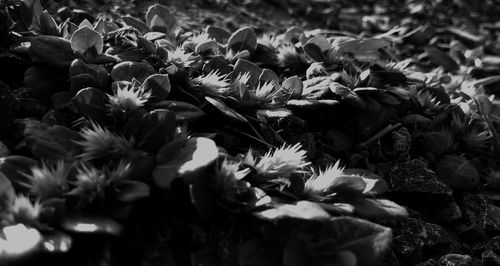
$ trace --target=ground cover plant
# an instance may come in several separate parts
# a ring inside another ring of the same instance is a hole
[[[178,2],[148,3],[143,12],[133,9],[141,4],[132,1],[114,14],[96,12],[96,3],[80,10],[72,1],[2,0],[0,4],[0,265],[343,265],[500,265],[500,89],[500,48],[497,35],[500,28],[494,17],[500,6],[488,1],[470,5],[463,1],[446,2],[436,1],[325,1],[200,1],[192,6],[197,10],[212,7],[239,12],[256,23],[236,26],[205,19],[207,26],[194,25],[185,17],[186,5]],[[255,18],[248,10],[264,6],[290,14],[296,18],[279,22]],[[120,1],[101,1],[103,6],[118,6]]]

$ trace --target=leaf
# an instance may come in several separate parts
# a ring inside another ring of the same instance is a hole
[[[352,168],[348,168],[343,170],[343,173],[347,175],[353,175],[360,176],[366,185],[364,189],[363,194],[375,195],[383,193],[387,191],[388,187],[388,186],[384,179],[383,179],[379,176],[369,171],[364,169]]]
[[[425,48],[425,53],[429,56],[432,63],[443,67],[445,70],[450,71],[455,71],[459,69],[459,65],[447,54],[435,48],[427,48],[426,50]]]
[[[248,86],[249,84],[250,88],[255,88],[259,82],[259,78],[262,72],[262,69],[255,64],[251,62],[244,59],[238,59],[234,66],[234,67],[233,71],[231,75],[233,79],[237,78],[240,75],[244,75],[245,73],[249,73],[250,77],[248,81]]]
[[[41,159],[52,160],[54,161],[64,159],[70,159],[80,152],[79,147],[75,142],[79,140],[80,136],[79,133],[66,127],[58,125],[53,125],[42,131],[35,131],[27,135],[25,139],[26,145],[35,158]]]
[[[289,204],[276,204],[270,208],[264,210],[256,211],[253,214],[258,218],[271,221],[275,221],[280,220],[286,218],[291,218],[309,220],[324,220],[330,218],[330,215],[319,205],[313,202],[307,201],[299,201]]]
[[[163,100],[169,95],[171,87],[169,78],[167,74],[155,74],[150,76],[143,82],[142,86],[145,90],[146,91],[151,91],[152,95],[150,99],[151,102],[158,102]]]
[[[409,215],[408,211],[403,207],[392,201],[384,199],[360,199],[354,200],[349,200],[348,203],[354,206],[354,213],[359,216],[364,218],[371,219],[381,220],[394,219],[403,219],[408,217]]]
[[[148,151],[153,153],[157,152],[164,143],[168,141],[173,137],[175,130],[176,124],[175,117],[175,113],[167,110],[162,109],[158,109],[150,112],[144,115],[137,126],[139,127],[139,131],[137,135],[137,139],[139,140],[139,146]]]
[[[75,55],[69,41],[63,38],[52,36],[42,35],[40,36],[36,36],[31,39],[31,45],[29,49],[29,53],[34,62],[40,62],[49,63],[58,66],[64,67],[68,67],[76,56]]]
[[[139,31],[139,32],[143,34],[149,32],[149,26],[145,23],[136,18],[133,17],[129,15],[125,15],[127,16],[122,17],[123,22],[127,25],[132,27]]]
[[[264,68],[261,73],[259,77],[259,83],[262,84],[269,82],[274,82],[275,86],[275,89],[279,87],[280,85],[280,80],[277,74],[273,71],[269,69]]]
[[[168,8],[164,6],[159,4],[154,5],[149,7],[146,13],[146,24],[152,29],[156,27],[155,29],[168,34],[172,32],[176,24],[176,19],[172,11]]]
[[[205,42],[204,42],[197,44],[195,48],[195,52],[199,54],[207,54],[209,53],[212,54],[219,50],[219,45],[214,41],[207,41]]]
[[[228,40],[231,35],[230,33],[223,29],[219,27],[215,26],[207,26],[207,28],[205,30],[209,37],[215,40],[219,43],[224,43]]]
[[[31,173],[31,168],[36,166],[38,163],[37,161],[31,158],[25,156],[17,155],[9,155],[11,156],[1,157],[0,160],[0,172],[4,174],[10,181],[12,185],[18,193],[26,191],[26,188],[24,184],[29,184],[29,179],[24,175]]]
[[[362,109],[366,109],[367,105],[365,101],[357,95],[357,94],[347,87],[339,83],[335,82],[331,82],[329,85],[330,89],[335,95],[339,96],[341,100],[357,108]]]
[[[115,196],[119,201],[126,202],[134,202],[141,199],[148,197],[150,194],[150,189],[148,185],[142,182],[131,180],[127,180],[120,182],[114,186],[115,192],[114,190]]]
[[[57,24],[54,19],[48,12],[47,10],[44,10],[41,15],[40,20],[40,28],[42,32],[46,35],[58,36],[60,35],[59,30]]]
[[[185,102],[169,100],[165,100],[151,106],[154,108],[159,108],[166,109],[175,113],[175,120],[178,122],[191,122],[205,116],[205,113],[201,109],[194,105]]]
[[[271,109],[261,110],[257,110],[256,114],[259,116],[267,118],[284,118],[292,116],[293,114],[291,111],[285,108],[279,108],[275,109]]]
[[[174,179],[178,178],[182,178],[185,182],[189,184],[193,183],[194,178],[198,177],[203,178],[203,174],[207,169],[217,158],[219,153],[215,142],[210,139],[202,137],[188,139],[180,150],[176,151],[162,149],[158,152],[157,159],[164,157],[162,153],[170,153],[175,152],[175,157],[171,157],[166,160],[157,160],[157,166],[153,173],[153,179],[157,185],[163,188],[169,188]]]
[[[247,241],[241,244],[238,248],[238,265],[243,266],[270,266],[281,265],[281,257],[278,250],[274,250],[267,242],[261,239],[256,238]]]
[[[303,30],[301,28],[294,26],[290,28],[284,33],[283,40],[283,42],[287,43],[294,44],[300,41],[300,36],[304,34]]]
[[[238,30],[231,35],[229,39],[227,44],[228,50],[232,50],[235,54],[236,53],[246,50],[251,54],[255,52],[257,48],[257,37],[253,29],[249,27],[245,27]]]
[[[384,49],[389,48],[391,44],[388,40],[384,39],[372,38],[367,39],[353,40],[344,42],[334,45],[334,51],[339,54],[342,55],[346,53],[351,54],[357,59],[361,61],[366,61],[370,62],[375,60],[379,58],[379,49]]]
[[[309,41],[305,44],[313,44],[317,46],[320,49],[321,53],[324,53],[330,49],[330,42],[324,36],[318,35],[317,35],[308,40]]]
[[[126,61],[115,65],[111,71],[111,76],[114,81],[131,81],[135,78],[141,83],[149,77],[154,74],[156,74],[156,72],[150,64],[141,62],[136,62]]]
[[[333,248],[337,250],[344,250],[352,252],[356,257],[357,261],[357,265],[376,265],[382,261],[386,253],[390,248],[392,240],[392,233],[391,229],[371,222],[360,219],[348,217],[334,217],[327,223],[322,231],[321,230],[322,239],[332,239],[336,243]]]
[[[71,38],[71,48],[75,51],[81,53],[79,54],[85,55],[90,49],[94,48],[97,54],[102,54],[103,50],[103,40],[100,34],[94,30],[88,27],[82,27],[74,32]]]
[[[0,239],[0,265],[11,265],[25,259],[30,256],[35,254],[42,240],[42,236],[38,230],[31,228],[27,228],[24,224],[19,223],[14,225],[9,225],[2,228]]]
[[[107,217],[101,216],[81,215],[83,216],[73,216],[65,217],[61,222],[61,227],[68,232],[84,234],[103,234],[115,236],[119,236],[123,229],[122,225],[112,219]]]
[[[283,89],[290,93],[292,98],[299,98],[302,94],[303,87],[303,83],[301,79],[297,76],[292,76],[283,81],[282,85]]]
[[[4,216],[10,210],[14,203],[16,196],[14,188],[12,185],[11,181],[1,172],[0,173],[0,218]]]
[[[105,118],[107,111],[105,104],[107,98],[105,93],[101,90],[89,87],[84,89],[80,90],[73,99],[77,107],[81,114],[92,119],[92,120],[101,121]]]
[[[223,75],[231,73],[233,70],[232,68],[223,56],[213,56],[208,62],[204,64],[203,69],[202,69],[204,74],[208,74],[213,71],[217,71],[221,74]]]
[[[230,119],[234,122],[244,123],[247,124],[248,120],[243,116],[238,113],[229,107],[224,103],[218,99],[209,97],[210,96],[206,96],[205,99],[225,116]]]
[[[320,47],[313,43],[306,43],[303,48],[305,53],[316,62],[324,62],[326,61],[325,57],[322,52]]]
[[[43,10],[40,0],[22,0],[20,11],[21,19],[26,26],[29,30],[39,32],[40,30],[40,18],[42,14]]]
[[[43,252],[50,253],[65,253],[69,251],[71,249],[73,242],[72,237],[67,234],[66,234],[62,232],[56,231],[49,234],[45,233],[41,244],[40,247],[41,248]]]

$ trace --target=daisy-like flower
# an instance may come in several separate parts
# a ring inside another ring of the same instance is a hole
[[[216,189],[218,196],[218,200],[222,207],[226,208],[229,211],[237,211],[245,205],[246,201],[250,199],[250,184],[242,179],[250,173],[250,168],[241,169],[241,163],[224,159],[221,164],[216,167],[215,174],[215,178],[216,178],[214,186]]]
[[[46,199],[50,198],[59,197],[63,195],[67,188],[67,177],[69,172],[71,168],[62,160],[53,165],[49,165],[43,162],[42,165],[31,168],[31,174],[23,174],[28,178],[29,182],[26,186],[30,188],[30,193],[40,199]]]
[[[180,47],[179,47],[172,51],[168,51],[168,61],[176,65],[177,67],[182,68],[186,68],[188,67],[195,62],[195,58],[193,57],[193,53],[187,53]]]
[[[84,151],[79,157],[86,161],[96,159],[100,159],[104,158],[108,159],[119,158],[124,156],[133,150],[133,140],[126,140],[123,136],[119,136],[104,128],[94,122],[91,122],[91,127],[84,128],[80,133],[83,140],[76,143],[82,146]]]
[[[211,95],[222,95],[227,94],[230,89],[228,80],[226,75],[220,74],[219,70],[215,70],[210,72],[209,74],[199,76],[191,80],[191,85],[196,88],[201,88],[201,93],[207,93]]]
[[[11,208],[12,220],[12,224],[21,223],[21,224],[30,225],[36,227],[39,223],[38,219],[42,208],[42,204],[38,201],[33,202],[29,198],[23,195],[18,195],[15,200],[13,205]]]
[[[255,169],[258,175],[267,178],[287,177],[295,173],[301,173],[303,168],[309,165],[310,163],[306,161],[306,151],[302,150],[301,144],[296,144],[292,146],[288,146],[284,145],[276,150],[267,152],[264,156],[259,156],[259,158],[254,157],[252,150],[249,150],[243,159],[243,162]]]
[[[113,95],[107,94],[109,103],[105,105],[108,107],[111,113],[128,113],[133,111],[144,106],[151,96],[151,91],[146,91],[142,88],[128,84],[118,82],[116,88],[113,92]]]
[[[277,48],[279,45],[279,41],[275,36],[267,34],[264,34],[259,40],[258,38],[258,43],[259,43],[273,50],[277,49]]]
[[[433,97],[430,92],[426,91],[425,91],[418,94],[418,100],[423,108],[425,110],[431,113],[435,113],[441,111],[447,106],[443,104],[436,98],[438,97]]]
[[[491,147],[491,145],[493,140],[493,136],[487,128],[480,125],[470,125],[466,131],[463,137],[464,142],[469,149],[473,151],[488,151]]]
[[[315,200],[322,201],[334,196],[341,191],[350,191],[356,193],[362,193],[366,187],[366,184],[359,175],[346,175],[344,172],[344,167],[340,167],[340,161],[337,161],[334,165],[328,166],[325,171],[319,171],[319,173],[314,173],[305,183],[304,189],[303,193],[308,197]]]
[[[298,53],[294,45],[283,45],[278,48],[278,58],[282,66],[290,68],[295,68],[299,66],[303,65],[307,63],[307,61],[306,57],[302,54]]]
[[[117,181],[125,179],[130,171],[131,167],[131,163],[124,160],[120,160],[120,161],[116,167],[112,170],[108,170],[107,172],[108,178],[109,176],[110,181]]]
[[[82,165],[78,170],[76,177],[76,181],[72,182],[75,188],[70,191],[67,195],[74,195],[79,197],[82,203],[86,204],[92,202],[98,198],[104,198],[105,188],[110,184],[110,180],[106,176],[105,172],[92,166],[86,165]]]
[[[211,41],[213,41],[214,40],[208,36],[210,35],[206,32],[201,32],[203,33],[196,34],[185,41],[183,42],[182,47],[184,50],[194,52],[197,45]]]

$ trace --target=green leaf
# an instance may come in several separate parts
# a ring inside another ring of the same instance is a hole
[[[305,53],[316,62],[324,62],[326,61],[325,57],[322,52],[320,47],[313,43],[306,43],[303,48]]]
[[[330,218],[330,214],[324,210],[321,206],[316,203],[308,201],[298,201],[298,202],[287,204],[276,204],[270,208],[254,212],[253,214],[257,217],[264,220],[275,221],[280,220],[286,218],[291,218],[309,220],[324,220]]]
[[[354,107],[361,109],[365,109],[367,108],[367,104],[363,99],[349,88],[339,83],[335,82],[331,82],[329,85],[330,89],[335,95],[339,96],[341,100],[353,106]]]
[[[0,218],[1,218],[10,210],[14,203],[16,195],[15,192],[14,188],[12,185],[11,181],[1,172],[0,173]]]
[[[39,35],[41,36],[36,36],[31,39],[31,45],[29,49],[30,55],[35,62],[40,62],[49,63],[58,66],[66,67],[70,65],[73,60],[76,57],[69,41],[63,38],[53,36],[43,35]]]
[[[355,200],[349,200],[348,203],[354,206],[354,213],[359,216],[364,218],[371,219],[381,220],[394,219],[394,218],[398,219],[407,218],[409,214],[407,210],[403,207],[392,201],[384,199],[362,199],[360,198]]]
[[[132,27],[139,31],[139,32],[143,34],[149,32],[149,26],[143,22],[138,19],[133,17],[129,15],[125,15],[127,16],[122,17],[123,22],[127,25]]]
[[[255,52],[257,48],[257,37],[253,29],[249,27],[245,27],[238,30],[231,35],[229,39],[227,44],[228,50],[232,50],[235,54],[242,51],[247,50],[251,55]]]
[[[0,265],[11,265],[20,261],[25,260],[30,256],[34,255],[39,247],[42,240],[42,236],[37,229],[29,228],[22,224],[17,224],[13,225],[9,225],[2,228],[1,235],[2,244],[0,246]]]
[[[130,180],[125,181],[121,182],[114,186],[115,191],[114,192],[117,199],[123,202],[134,202],[141,199],[148,197],[150,193],[150,189],[148,185],[142,182]]]
[[[110,218],[101,216],[95,216],[87,215],[85,216],[71,216],[64,218],[61,222],[61,227],[69,232],[84,234],[103,234],[115,236],[119,236],[123,229],[122,225]]]
[[[20,10],[21,19],[26,27],[31,31],[39,32],[40,30],[40,18],[42,14],[43,10],[40,0],[22,0],[22,2]]]
[[[224,103],[218,99],[209,97],[210,96],[206,96],[205,99],[225,116],[234,122],[245,123],[247,125],[248,121],[245,117],[238,113],[234,110],[229,107]]]
[[[432,63],[443,67],[445,70],[450,71],[455,71],[459,69],[459,65],[447,54],[438,49],[434,48],[427,48],[426,50],[425,48],[425,53],[429,56]]]
[[[98,55],[103,52],[103,40],[100,34],[94,30],[88,27],[82,27],[74,32],[71,38],[71,47],[74,51],[78,52],[84,56],[91,48],[94,48]]]
[[[80,136],[77,132],[63,126],[56,125],[50,127],[43,131],[36,131],[26,136],[25,140],[27,148],[30,150],[34,157],[40,159],[52,160],[54,161],[64,159],[70,159],[78,153],[78,145],[74,142],[79,140]]]
[[[142,85],[142,86],[145,90],[146,91],[151,91],[152,95],[151,99],[149,100],[152,102],[158,102],[164,100],[169,95],[171,87],[169,78],[167,74],[155,74],[150,76],[146,79]]]
[[[146,23],[150,29],[156,28],[154,30],[160,31],[168,34],[172,32],[177,22],[174,13],[170,9],[162,5],[156,4],[149,7],[146,13]]]
[[[287,78],[282,84],[283,89],[290,93],[292,98],[298,98],[302,95],[303,87],[303,83],[301,79],[297,76],[294,76]]]
[[[238,265],[243,266],[272,266],[281,265],[281,257],[280,250],[276,250],[265,241],[261,239],[251,239],[241,244],[238,248]]]
[[[157,185],[163,188],[169,188],[174,179],[178,178],[182,178],[186,183],[191,184],[196,177],[201,177],[207,169],[218,157],[218,149],[214,141],[210,139],[202,137],[188,139],[180,150],[168,150],[163,148],[158,152],[157,159],[157,166],[153,173],[153,178]],[[163,153],[175,153],[175,157],[169,156],[164,156]],[[167,142],[167,147],[169,147]],[[166,158],[166,160],[161,158]]]
[[[231,35],[230,33],[223,29],[219,27],[215,26],[207,26],[207,27],[205,30],[205,31],[209,36],[209,38],[211,38],[215,40],[219,43],[224,43],[228,40]]]
[[[139,146],[150,152],[154,152],[158,151],[163,144],[171,139],[174,134],[176,125],[175,117],[175,113],[167,110],[161,109],[157,109],[145,114],[138,124],[139,132],[137,135],[137,139],[139,140]]]
[[[354,40],[343,42],[334,46],[334,50],[337,54],[342,55],[346,53],[351,54],[357,59],[361,61],[365,61],[370,62],[377,60],[379,57],[379,49],[386,49],[391,46],[391,42],[385,39],[371,38],[366,39]]]
[[[114,81],[132,81],[135,77],[140,83],[144,82],[147,78],[156,73],[155,69],[148,63],[138,62],[125,61],[115,65],[111,71],[111,76]]]
[[[40,28],[41,30],[45,35],[60,36],[59,28],[58,28],[57,24],[54,19],[48,12],[47,10],[44,10],[41,15],[40,20]]]
[[[81,114],[92,119],[97,121],[101,121],[105,118],[107,111],[105,104],[107,98],[105,93],[101,90],[89,87],[84,89],[80,90],[73,99],[77,107]]]
[[[205,113],[201,109],[194,105],[185,102],[169,100],[165,100],[153,105],[151,107],[166,109],[175,113],[175,120],[178,122],[191,122],[205,116]]]
[[[38,163],[37,161],[31,158],[19,155],[11,155],[9,156],[0,158],[0,172],[2,173],[11,181],[12,185],[18,193],[26,190],[25,184],[29,184],[28,178],[24,175],[31,173],[31,168],[36,166]]]
[[[249,72],[250,76],[250,77],[248,81],[248,86],[249,84],[250,88],[255,88],[259,81],[259,78],[262,72],[262,69],[255,64],[249,61],[242,59],[238,59],[236,63],[235,64],[233,71],[231,75],[233,79],[239,77],[237,76],[242,75]]]

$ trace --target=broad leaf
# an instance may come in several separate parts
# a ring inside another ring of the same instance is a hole
[[[218,150],[215,142],[207,138],[200,137],[188,139],[180,150],[166,150],[162,148],[158,153],[157,158],[166,158],[161,153],[175,153],[175,157],[171,157],[166,160],[157,161],[157,166],[153,173],[153,178],[157,185],[163,188],[169,188],[174,179],[181,178],[187,183],[192,183],[194,178],[198,177],[202,178],[202,175],[209,165],[210,165],[218,158]]]
[[[31,173],[31,168],[36,166],[38,163],[37,161],[31,158],[23,156],[17,155],[11,155],[9,156],[0,158],[0,172],[4,174],[11,182],[13,187],[15,188],[16,192],[25,192],[26,188],[24,184],[29,184],[28,178],[24,175]]]
[[[330,218],[330,214],[329,214],[319,205],[313,202],[307,201],[298,201],[298,202],[287,204],[275,204],[269,208],[263,210],[257,211],[253,213],[258,218],[271,221],[275,221],[280,220],[286,218],[291,218],[309,220],[322,220]]]
[[[227,44],[228,50],[232,50],[235,53],[240,52],[246,50],[251,54],[253,54],[257,48],[257,37],[253,29],[249,27],[245,27],[240,29],[233,33],[229,39]]]
[[[125,61],[115,65],[111,71],[111,76],[114,81],[132,81],[135,77],[140,83],[144,82],[147,78],[156,73],[155,69],[148,63],[138,62]]]
[[[175,113],[175,120],[178,122],[191,122],[200,118],[204,116],[205,114],[201,109],[194,105],[185,102],[169,100],[165,100],[153,105],[154,108],[159,108],[166,109]]]
[[[175,113],[164,109],[158,109],[150,112],[144,115],[137,126],[139,127],[139,132],[137,136],[140,147],[150,152],[154,153],[158,151],[163,144],[171,139],[174,134],[176,125],[175,117]]]
[[[84,56],[90,49],[95,49],[96,54],[95,55],[103,53],[103,40],[100,34],[94,30],[88,27],[82,27],[74,32],[71,38],[71,46],[74,51],[78,52]]]
[[[16,194],[11,182],[1,171],[0,174],[0,219],[9,211],[15,200]]]
[[[282,84],[283,89],[290,93],[292,98],[298,98],[302,95],[303,87],[303,83],[301,79],[297,76],[294,76],[287,78]]]
[[[81,114],[90,118],[97,121],[102,121],[105,117],[107,112],[106,103],[107,98],[105,93],[101,90],[89,87],[81,90],[77,93],[73,100],[81,113]]]
[[[151,102],[158,102],[163,100],[169,95],[171,87],[170,82],[168,75],[164,74],[155,74],[150,76],[143,82],[142,86],[145,90],[146,91],[150,91],[152,95],[150,99]]]
[[[156,28],[153,30],[160,31],[166,33],[171,33],[174,28],[176,24],[176,19],[172,11],[168,8],[162,5],[156,4],[149,7],[146,13],[146,23],[152,30],[154,26]]]
[[[43,35],[39,35],[41,36],[36,36],[31,39],[31,45],[29,49],[30,55],[34,61],[39,62],[43,62],[53,64],[53,65],[66,67],[70,65],[73,60],[76,57],[69,41],[63,38],[53,36]]]

